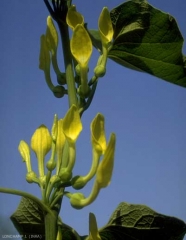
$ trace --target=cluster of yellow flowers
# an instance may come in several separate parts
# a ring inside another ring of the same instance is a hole
[[[75,5],[72,5],[69,9],[67,14],[66,21],[69,27],[72,29],[73,33],[72,37],[70,41],[70,47],[71,53],[76,61],[75,66],[76,73],[80,78],[80,84],[77,90],[77,92],[83,99],[88,97],[91,91],[90,87],[88,83],[88,65],[90,58],[92,54],[92,42],[87,29],[85,27],[84,18],[80,13],[76,11]],[[58,34],[52,20],[51,15],[47,19],[47,27],[46,34],[41,36],[40,61],[39,68],[44,71],[46,81],[49,87],[53,92],[56,97],[61,97],[68,92],[66,92],[63,86],[54,86],[51,80],[50,75],[50,63],[52,62],[53,67],[55,72],[57,76],[58,82],[62,85],[66,84],[66,78],[65,73],[60,72],[57,61]],[[104,76],[106,70],[106,66],[108,51],[112,44],[112,39],[114,33],[110,16],[108,9],[104,7],[101,13],[98,21],[98,25],[99,33],[102,44],[102,51],[100,56],[98,59],[97,64],[94,70],[95,79],[96,78]]]
[[[84,176],[73,176],[73,170],[76,159],[76,142],[82,129],[82,124],[80,116],[80,111],[76,105],[72,105],[63,119],[58,119],[57,115],[55,115],[51,132],[44,124],[37,128],[32,137],[30,146],[25,141],[21,140],[18,149],[24,162],[26,163],[27,170],[26,179],[29,183],[36,183],[40,186],[42,194],[42,200],[52,208],[60,197],[65,196],[69,199],[73,208],[80,209],[90,204],[95,200],[99,193],[100,189],[108,186],[111,180],[114,162],[114,155],[116,138],[114,133],[112,133],[108,142],[106,142],[104,123],[104,116],[98,113],[91,123],[90,128],[91,132],[92,154],[92,164],[88,173]],[[81,99],[87,98],[91,90],[88,81],[88,65],[92,52],[92,42],[87,29],[85,28],[84,19],[80,13],[76,11],[76,7],[72,5],[67,12],[66,22],[73,32],[70,42],[70,47],[71,53],[74,58],[76,67],[76,73],[79,77],[80,81],[77,91]],[[54,24],[50,15],[47,19],[47,29],[45,35],[41,35],[40,61],[39,68],[44,71],[46,81],[49,87],[57,97],[61,97],[66,93],[65,89],[62,85],[66,84],[66,75],[59,70],[57,60],[58,35]],[[102,44],[102,51],[94,71],[95,78],[101,77],[105,75],[107,57],[113,36],[113,28],[108,9],[105,7],[101,12],[98,23],[99,32]],[[89,240],[100,240],[96,219],[93,213],[89,214]],[[77,190],[82,189],[95,175],[95,180],[90,194],[87,198],[80,192],[73,193],[65,191],[65,188],[70,186]],[[30,151],[30,147],[33,150],[38,161],[38,175],[32,168]],[[54,86],[50,77],[50,67],[51,61],[60,85]],[[46,162],[46,155],[51,152],[49,160]]]
[[[73,176],[73,169],[76,159],[76,142],[80,133],[82,130],[82,125],[78,109],[74,104],[68,111],[63,119],[58,119],[56,115],[54,118],[54,122],[50,133],[46,126],[42,125],[38,128],[37,128],[32,137],[30,146],[25,141],[21,140],[18,148],[23,160],[26,164],[27,170],[26,180],[30,183],[34,182],[38,184],[42,190],[43,198],[46,202],[50,202],[49,199],[52,189],[61,186],[71,186],[75,189],[81,189],[96,175],[94,184],[91,193],[87,198],[81,193],[76,193],[64,192],[64,195],[68,197],[72,206],[77,209],[83,208],[93,202],[96,198],[101,188],[107,187],[111,179],[114,161],[115,140],[115,133],[111,134],[108,144],[106,141],[104,126],[104,117],[99,112],[91,123],[90,130],[91,130],[92,156],[92,165],[88,174],[84,176]],[[30,148],[35,152],[38,162],[38,168],[39,176],[32,170],[30,152]],[[47,174],[45,167],[45,157],[51,149],[51,158],[46,162]],[[55,175],[51,174],[55,168]],[[103,156],[102,160],[100,161],[101,156]]]
[[[73,31],[72,40],[71,38],[70,44],[71,52],[78,64],[76,67],[77,72],[80,76],[81,80],[81,84],[78,90],[79,94],[86,97],[89,93],[90,89],[89,89],[87,77],[88,71],[88,63],[92,53],[92,42],[88,33],[84,26],[84,18],[80,13],[76,11],[76,7],[74,5],[69,8],[66,19],[69,26]],[[109,46],[110,46],[114,33],[110,16],[108,9],[104,7],[100,15],[98,22],[99,33],[101,38],[102,44],[102,53],[99,58],[96,66],[94,70],[95,77],[101,77],[105,75],[106,69],[106,65]]]

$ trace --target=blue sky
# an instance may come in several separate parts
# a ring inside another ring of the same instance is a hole
[[[108,60],[106,77],[100,79],[93,103],[89,109],[84,114],[82,119],[84,129],[77,143],[77,159],[74,174],[86,174],[91,164],[91,150],[89,124],[98,112],[104,114],[106,122],[106,133],[108,138],[111,132],[115,132],[117,137],[114,172],[110,186],[102,190],[95,202],[82,210],[76,210],[71,207],[68,199],[64,198],[61,214],[63,221],[76,229],[80,235],[88,234],[88,213],[93,212],[96,216],[99,228],[106,224],[110,216],[120,202],[125,201],[131,203],[144,204],[163,214],[174,216],[186,221],[186,125],[186,89],[166,82],[157,78],[122,67],[112,61]],[[0,176],[0,186],[18,189],[32,193],[40,197],[40,192],[38,186],[28,184],[25,179],[26,169],[17,149],[20,140],[23,139],[29,143],[32,135],[36,128],[43,123],[51,129],[54,114],[57,113],[59,117],[63,117],[68,107],[67,98],[58,99],[54,97],[46,85],[43,72],[38,69],[40,41],[40,35],[45,33],[48,13],[43,1],[20,0],[14,1],[8,1],[2,0],[0,11],[0,27],[1,31],[0,44],[1,48],[0,67],[1,78],[0,97],[0,157],[1,161]],[[82,13],[90,28],[97,28],[97,20],[103,7],[108,6],[109,10],[122,3],[120,0],[102,0],[88,1],[76,0],[72,2],[77,6],[77,10]],[[149,0],[150,4],[175,17],[184,38],[186,38],[185,24],[186,20],[185,10],[186,4],[185,0],[169,1],[163,0],[159,1]],[[4,227],[9,228],[1,234],[11,234],[16,233],[8,217],[16,210],[21,197],[0,194],[0,215]],[[97,59],[96,52],[90,62],[90,78]],[[61,46],[59,46],[59,66],[63,72],[64,67],[61,55]],[[92,181],[82,191],[87,197],[91,190]],[[36,167],[36,157],[32,155],[32,164]],[[186,45],[182,52],[186,55]],[[54,73],[52,74],[54,81],[56,81]]]

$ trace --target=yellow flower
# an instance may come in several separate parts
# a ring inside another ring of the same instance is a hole
[[[40,49],[39,64],[39,68],[44,71],[48,70],[50,67],[50,57],[49,50],[47,44],[45,35],[42,35],[40,39]]]
[[[111,42],[113,37],[114,32],[113,29],[112,22],[110,16],[110,14],[107,7],[104,7],[100,15],[98,22],[99,31],[101,36],[102,42],[103,44],[107,45],[107,43]]]
[[[87,32],[84,27],[80,24],[78,24],[75,28],[73,34],[70,44],[72,54],[79,64],[80,66],[80,68],[86,68],[88,64],[88,62],[92,53],[92,43],[88,33]]]
[[[89,213],[89,233],[88,240],[101,240],[101,237],[100,237],[98,229],[95,215],[93,213]]]
[[[43,177],[44,175],[44,158],[46,154],[50,151],[52,142],[52,139],[50,135],[49,131],[45,125],[42,125],[38,128],[37,128],[33,135],[31,139],[31,147],[32,149],[35,153],[38,160],[39,171],[40,177]]]
[[[76,142],[77,139],[79,135],[82,130],[82,125],[78,109],[77,108],[75,105],[72,105],[70,109],[68,111],[63,120],[63,131],[66,137],[69,142]]]
[[[62,156],[64,146],[65,142],[66,139],[64,134],[63,131],[63,119],[59,119],[61,120],[58,120],[58,133],[56,141],[56,148],[57,162],[57,166],[56,173],[58,174],[60,166],[61,166]]]
[[[46,41],[48,48],[52,53],[53,54],[55,54],[57,50],[58,42],[58,34],[52,20],[51,16],[48,16],[47,19],[47,24],[46,37]]]
[[[105,128],[104,130],[104,116],[100,113],[96,115],[96,116],[93,120],[91,124],[91,139],[93,147],[100,155],[103,154],[104,154],[106,147]]]
[[[96,175],[96,182],[98,185],[99,189],[102,188],[104,188],[108,186],[111,180],[114,163],[114,159],[115,145],[116,139],[115,134],[112,133],[108,144],[103,158],[98,167]]]
[[[84,24],[84,20],[83,15],[81,15],[78,11],[77,13],[75,5],[73,5],[68,9],[67,18],[66,16],[66,21],[69,26],[72,30],[74,30],[77,24],[81,24],[82,25]]]
[[[25,141],[21,140],[19,144],[18,149],[20,153],[23,160],[23,162],[27,163],[26,164],[27,170],[27,172],[32,172],[30,157],[30,150],[28,145]]]
[[[58,134],[58,118],[56,113],[54,116],[54,119],[51,131],[52,140],[55,141],[56,141]]]

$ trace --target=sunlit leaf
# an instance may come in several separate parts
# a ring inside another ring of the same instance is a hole
[[[185,58],[182,54],[183,39],[176,22],[174,18],[168,14],[164,13],[148,4],[146,1],[128,1],[113,9],[110,13],[114,31],[114,39],[113,46],[110,51],[108,56],[113,60],[123,66],[140,71],[143,71],[172,83],[185,87],[186,87],[186,63]]]

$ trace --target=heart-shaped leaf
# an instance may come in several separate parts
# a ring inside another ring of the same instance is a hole
[[[44,234],[45,236],[44,217],[42,210],[39,207],[37,203],[36,203],[30,199],[26,198],[23,197],[20,202],[19,206],[15,212],[11,217],[11,219],[15,227],[19,233],[22,237],[23,240],[26,239],[33,237],[41,239],[45,239]]]
[[[186,232],[186,225],[183,221],[176,218],[160,214],[154,211],[148,207],[144,205],[130,204],[123,202],[118,205],[118,206],[112,215],[108,223],[105,227],[100,230],[100,235],[103,240],[124,240],[122,239],[129,240],[155,240],[159,239],[164,240],[183,240],[184,236]]]
[[[23,197],[20,202],[19,206],[15,212],[11,217],[11,219],[15,227],[19,233],[22,237],[23,240],[27,240],[31,238],[40,239],[45,239],[45,233],[44,216],[43,212],[36,202],[35,202],[30,199],[25,198]],[[63,237],[63,239],[68,240],[76,240],[81,239],[77,232],[69,226],[61,222],[60,218],[59,217],[58,225],[61,229]]]
[[[113,46],[109,52],[109,58],[122,65],[129,68],[148,73],[172,83],[185,87],[186,87],[186,63],[185,56],[182,55],[183,38],[179,30],[176,22],[174,18],[168,14],[164,13],[148,4],[146,1],[128,1],[111,10],[110,14],[114,30],[114,39]]]

